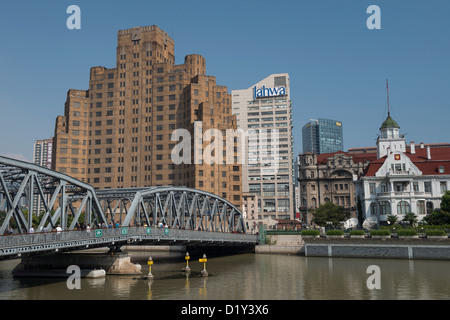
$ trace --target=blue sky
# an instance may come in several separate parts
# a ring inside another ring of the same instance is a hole
[[[380,125],[387,116],[386,78],[389,82],[391,116],[398,122],[408,141],[431,143],[449,142],[450,43],[449,0],[385,0],[294,0],[268,1],[264,0],[216,1],[212,0],[118,1],[64,1],[60,0],[22,1],[3,2],[0,13],[0,34],[2,46],[0,52],[0,154],[32,160],[33,141],[53,136],[55,118],[64,113],[64,104],[68,89],[88,89],[90,67],[94,66],[115,67],[118,30],[136,26],[157,25],[168,33],[175,41],[176,64],[183,63],[185,55],[195,53],[203,55],[207,61],[207,74],[216,76],[218,84],[227,86],[229,91],[247,88],[273,73],[289,73],[291,82],[291,97],[293,101],[295,154],[301,152],[301,128],[309,119],[323,117],[342,121],[344,128],[344,148],[374,146]],[[81,10],[81,30],[69,30],[66,26],[67,15],[66,10],[69,5],[78,5]],[[370,16],[366,11],[370,5],[378,5],[381,10],[381,30],[369,30],[365,23]]]

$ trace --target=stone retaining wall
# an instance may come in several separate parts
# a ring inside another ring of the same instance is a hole
[[[421,259],[450,260],[450,238],[439,239],[404,238],[354,239],[344,239],[313,238],[311,239],[305,239],[305,256],[310,257],[346,257],[369,258],[386,258],[409,259]]]
[[[372,238],[316,237],[303,237],[299,235],[269,235],[269,244],[255,246],[255,253],[260,254],[291,254],[304,255],[308,257],[342,257],[375,258],[410,259],[421,259],[450,260],[450,238],[419,238],[415,237],[411,238],[392,238],[388,237]]]

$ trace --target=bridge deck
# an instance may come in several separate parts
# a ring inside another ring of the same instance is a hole
[[[250,245],[257,244],[259,239],[257,235],[253,235],[240,233],[227,233],[176,229],[152,227],[121,227],[119,228],[112,228],[74,231],[52,232],[42,232],[30,234],[21,234],[0,236],[0,260],[13,259],[35,254],[40,254],[48,252],[63,251],[74,251],[89,248],[112,246],[118,246],[131,243],[135,245],[143,244],[178,245],[224,246],[239,245]]]

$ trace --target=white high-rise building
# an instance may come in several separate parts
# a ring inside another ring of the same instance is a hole
[[[33,159],[34,164],[50,169],[52,168],[52,152],[53,140],[51,137],[50,139],[36,140],[34,144]],[[40,202],[41,197],[37,195],[34,195],[33,202],[33,213],[44,211],[44,207],[41,201]]]
[[[292,109],[290,95],[290,82],[288,73],[281,73],[271,75],[246,89],[232,91],[232,110],[237,119],[238,129],[242,129],[246,134],[245,145],[242,145],[243,152],[242,173],[242,182],[243,194],[257,195],[258,209],[258,214],[254,221],[247,221],[249,225],[261,222],[267,224],[276,223],[276,219],[294,219],[293,141],[292,130]]]

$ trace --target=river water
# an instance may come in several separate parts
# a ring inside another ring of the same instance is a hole
[[[382,259],[327,258],[297,256],[293,255],[243,254],[208,258],[206,265],[209,277],[201,277],[200,272],[203,268],[197,257],[192,257],[189,265],[192,271],[188,277],[182,270],[186,265],[184,254],[177,257],[167,257],[162,253],[154,257],[154,263],[151,270],[154,277],[152,281],[134,276],[110,276],[100,279],[81,279],[81,289],[69,289],[65,278],[14,278],[11,272],[20,260],[4,261],[0,262],[0,299],[5,300],[176,300],[357,300],[395,300],[400,299],[417,300],[450,300],[450,277],[448,272],[450,265],[449,261],[439,261]],[[372,273],[367,270],[372,265],[379,266],[379,288],[368,289],[368,280]],[[144,276],[148,273],[147,259],[149,254],[133,254],[132,262],[141,263]]]

